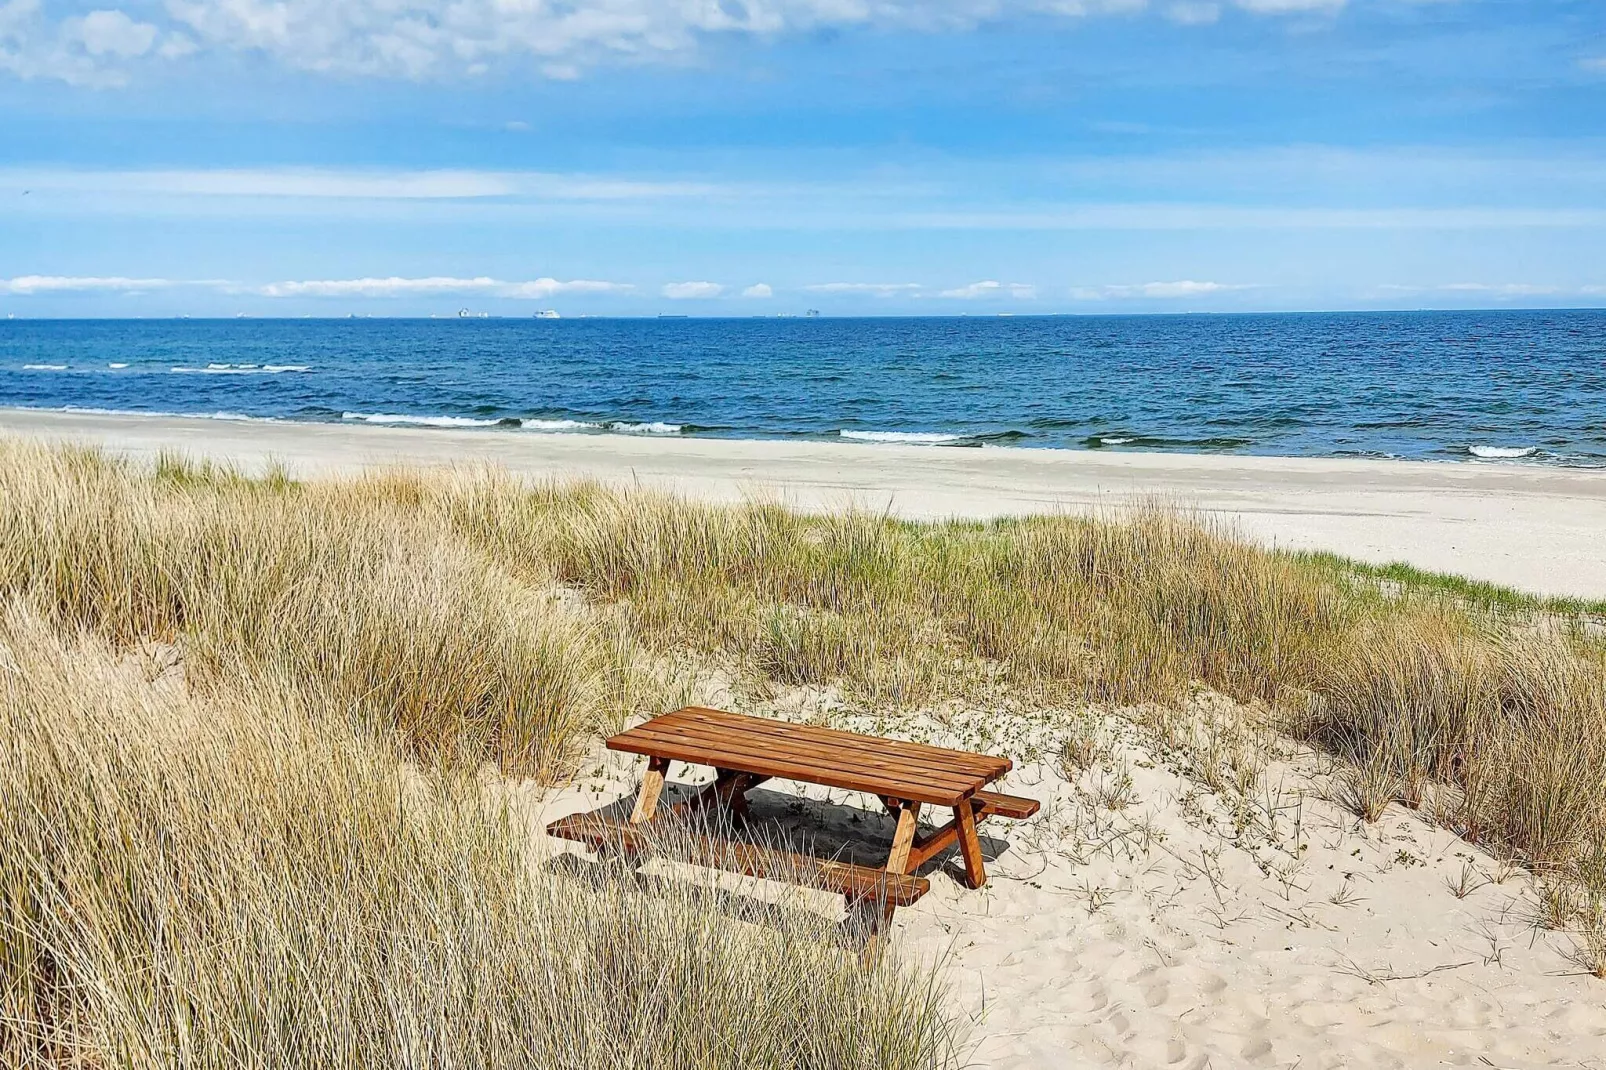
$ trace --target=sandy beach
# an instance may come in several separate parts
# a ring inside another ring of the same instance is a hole
[[[877,444],[719,440],[659,436],[542,434],[48,412],[0,409],[0,433],[50,440],[92,442],[119,453],[149,457],[164,449],[255,466],[274,459],[299,474],[337,473],[390,464],[493,463],[529,477],[588,477],[614,484],[638,483],[717,501],[767,494],[804,509],[832,509],[857,504],[913,518],[976,518],[1108,508],[1156,498],[1230,522],[1257,539],[1289,548],[1328,550],[1375,563],[1399,561],[1550,595],[1606,598],[1606,556],[1600,549],[1606,526],[1606,472],[1511,465],[1016,449],[959,449]]]
[[[1255,819],[1245,828],[1231,791],[1219,793],[1184,775],[1140,724],[1117,716],[1104,722],[1112,750],[1099,766],[1069,779],[1059,764],[1031,756],[1042,726],[993,711],[964,711],[945,718],[910,717],[874,726],[909,739],[965,746],[981,723],[1008,739],[1019,762],[1003,789],[1039,800],[1044,809],[1029,821],[982,825],[990,882],[980,892],[963,888],[952,856],[927,866],[934,892],[896,917],[896,938],[907,954],[947,961],[951,994],[970,1024],[966,1065],[1015,1070],[1056,1067],[1300,1068],[1304,1070],[1422,1070],[1441,1067],[1606,1068],[1606,1015],[1595,979],[1582,975],[1565,937],[1534,927],[1540,893],[1533,878],[1400,806],[1370,826],[1333,803],[1324,764],[1308,749],[1287,746],[1261,779]],[[816,844],[890,839],[892,827],[872,798],[774,780],[750,795],[754,814]],[[532,824],[631,797],[641,762],[599,751],[592,757],[604,770],[551,798],[532,799]],[[1233,721],[1232,704],[1200,695],[1191,713]],[[707,781],[707,771],[675,763],[670,774],[686,783]],[[1111,784],[1126,777],[1126,801],[1111,809]],[[806,703],[770,715],[810,717]],[[832,910],[835,898],[819,893],[819,910]],[[753,895],[755,881],[731,884]]]

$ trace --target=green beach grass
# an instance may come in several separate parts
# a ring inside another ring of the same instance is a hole
[[[959,1034],[930,969],[896,961],[865,972],[815,924],[717,926],[704,899],[645,896],[621,879],[586,888],[530,867],[523,835],[481,788],[487,762],[507,777],[562,784],[598,735],[670,704],[687,674],[718,671],[757,693],[797,686],[829,688],[856,710],[1006,703],[1064,712],[1067,754],[1086,706],[1176,705],[1195,687],[1215,689],[1344,762],[1347,801],[1363,819],[1401,802],[1540,875],[1592,969],[1606,974],[1606,652],[1582,624],[1598,607],[1535,599],[1463,580],[1264,549],[1167,510],[977,523],[906,523],[875,514],[802,515],[768,503],[720,507],[591,484],[524,485],[495,470],[399,471],[310,483],[167,458],[149,468],[86,450],[0,444],[0,677],[6,722],[0,726],[0,1056],[26,1065],[215,1066],[311,1059],[332,1065],[517,1064],[519,1051],[548,1053],[537,1065],[916,1067],[951,1063]],[[644,1001],[640,976],[643,948],[678,985]],[[710,1063],[708,1051],[758,1053]]]

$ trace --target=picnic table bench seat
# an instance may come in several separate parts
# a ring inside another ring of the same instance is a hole
[[[681,861],[763,878],[796,881],[844,896],[852,902],[880,899],[895,906],[910,906],[931,890],[928,878],[905,874],[890,874],[880,868],[812,857],[722,838],[685,836],[679,829],[654,830],[654,822],[635,824],[594,814],[576,814],[554,822],[547,827],[551,835],[602,850],[618,850],[635,857],[670,850]]]
[[[987,880],[976,824],[989,817],[1023,819],[1039,811],[1037,801],[983,790],[1013,767],[1010,759],[698,707],[688,707],[654,718],[606,740],[610,749],[647,756],[648,764],[629,824],[595,814],[566,817],[547,826],[553,836],[636,853],[650,850],[658,826],[652,826],[671,761],[714,767],[716,780],[671,809],[683,816],[708,807],[741,819],[747,812],[746,792],[773,777],[876,795],[896,820],[892,845],[882,868],[809,858],[722,838],[678,836],[689,862],[762,876],[781,873],[844,894],[851,908],[871,907],[866,913],[872,938],[897,906],[909,905],[929,890],[929,882],[914,871],[942,852],[957,844],[967,886],[979,889]],[[953,819],[922,835],[918,827],[921,808],[928,805],[952,809]]]

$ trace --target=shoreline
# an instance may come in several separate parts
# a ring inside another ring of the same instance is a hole
[[[763,495],[814,512],[860,505],[911,519],[974,518],[1112,509],[1157,499],[1229,523],[1251,538],[1289,549],[1324,550],[1376,564],[1398,561],[1551,596],[1606,598],[1606,470],[1394,460],[1046,449],[986,450],[880,443],[685,438],[663,435],[531,433],[497,435],[441,428],[0,409],[0,434],[39,440],[87,442],[126,456],[149,458],[166,449],[254,468],[275,460],[297,475],[340,474],[394,464],[439,465],[485,462],[534,478],[591,478],[611,484],[638,484],[723,503]]]

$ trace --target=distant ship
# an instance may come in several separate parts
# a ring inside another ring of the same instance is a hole
[[[490,318],[489,312],[483,311],[476,312],[464,307],[457,312],[458,318]]]
[[[559,313],[555,310],[551,309],[537,311],[533,314],[533,318],[542,319],[556,320],[561,318]]]
[[[820,316],[819,310],[815,309],[808,309],[805,313],[805,317],[816,317]]]

